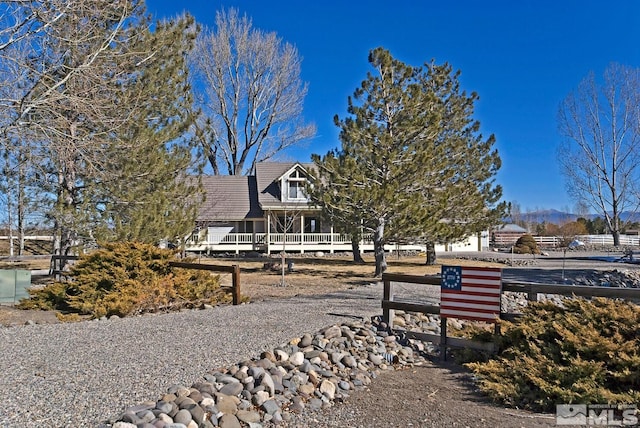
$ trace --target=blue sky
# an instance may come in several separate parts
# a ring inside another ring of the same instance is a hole
[[[447,62],[461,71],[462,89],[479,93],[475,118],[480,121],[483,135],[495,134],[503,165],[497,177],[497,183],[503,186],[503,200],[519,203],[523,212],[541,209],[573,210],[575,203],[568,198],[557,160],[557,147],[561,138],[557,131],[556,114],[560,103],[591,70],[599,77],[611,61],[640,68],[640,1],[630,0],[605,2],[589,0],[487,1],[364,1],[330,0],[317,2],[228,0],[220,2],[209,0],[147,0],[147,8],[158,18],[171,17],[186,10],[204,25],[213,26],[216,11],[233,7],[252,18],[254,26],[266,31],[275,31],[283,40],[295,45],[303,58],[302,79],[310,84],[304,111],[306,119],[316,124],[319,133],[312,143],[289,154],[295,160],[308,161],[311,153],[325,154],[329,150],[339,146],[338,131],[333,122],[334,114],[345,117],[348,98],[370,70],[367,61],[368,51],[379,46],[388,49],[394,57],[406,63],[417,66],[433,59],[438,63]]]

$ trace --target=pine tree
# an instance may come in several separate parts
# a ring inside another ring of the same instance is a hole
[[[471,118],[476,94],[467,95],[459,90],[458,73],[453,73],[449,65],[428,64],[415,68],[393,58],[387,50],[379,47],[370,52],[369,61],[376,71],[376,76],[370,73],[348,101],[348,118],[335,117],[335,123],[340,129],[341,150],[329,152],[326,156],[314,156],[318,177],[313,194],[317,203],[328,213],[342,211],[341,218],[354,220],[350,230],[361,228],[373,233],[376,267],[375,276],[381,275],[386,269],[384,246],[385,240],[420,239],[433,243],[445,239],[461,238],[489,222],[505,208],[504,204],[493,206],[501,196],[501,188],[493,185],[493,177],[501,163],[496,151],[492,151],[493,136],[484,141],[478,133],[479,123]]]
[[[318,154],[312,154],[312,160],[318,168],[315,172],[315,182],[307,187],[307,192],[310,196],[322,209],[322,214],[325,220],[332,224],[336,231],[350,236],[352,244],[352,251],[354,262],[359,263],[364,262],[360,253],[360,242],[363,236],[363,228],[356,226],[362,222],[362,212],[360,208],[363,203],[363,196],[357,187],[353,186],[353,181],[344,181],[340,178],[354,175],[357,166],[353,160],[336,151],[330,151],[327,155],[321,158]],[[337,191],[327,191],[327,184],[337,187]]]
[[[122,99],[119,104],[135,106],[129,113],[130,119],[111,147],[111,161],[106,165],[111,179],[100,184],[103,202],[97,237],[104,239],[134,241],[155,244],[164,239],[179,241],[192,232],[198,204],[202,196],[197,174],[189,174],[194,168],[198,173],[200,168],[192,162],[193,141],[184,138],[192,123],[191,94],[187,74],[186,57],[191,48],[195,35],[193,17],[184,16],[171,21],[157,23],[153,32],[147,30],[130,49],[133,54],[140,55],[141,68],[133,73],[131,80],[124,85]]]

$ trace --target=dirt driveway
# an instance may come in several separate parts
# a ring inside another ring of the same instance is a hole
[[[454,363],[445,363],[435,362],[423,366],[402,370],[383,372],[380,377],[374,380],[366,390],[355,392],[344,403],[340,404],[316,417],[317,425],[307,425],[317,427],[356,427],[360,428],[377,427],[427,427],[431,428],[450,427],[524,428],[537,427],[556,427],[555,415],[534,413],[494,405],[486,400],[473,386],[470,375]]]

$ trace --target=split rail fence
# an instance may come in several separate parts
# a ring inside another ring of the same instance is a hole
[[[241,301],[240,269],[239,265],[231,265],[231,266],[182,262],[172,261],[168,265],[178,268],[230,273],[232,276],[232,299],[233,305],[238,305]],[[54,275],[58,281],[65,273],[64,269],[68,261],[73,261],[79,258],[76,256],[52,255],[51,262],[50,275]]]
[[[240,282],[240,270],[239,265],[233,265],[229,266],[205,264],[176,262],[170,262],[169,265],[173,267],[189,269],[202,270],[231,273],[232,275],[232,299],[233,305],[237,305],[241,303]]]
[[[502,280],[502,292],[506,291],[526,294],[528,301],[538,301],[538,294],[551,294],[569,296],[617,298],[640,302],[640,288],[630,288],[591,286],[582,286],[520,282]],[[440,306],[435,304],[406,298],[396,299],[393,285],[403,283],[408,284],[441,286],[441,276],[421,276],[389,273],[385,273],[382,277],[384,286],[382,303],[383,319],[393,330],[393,323],[396,310],[436,315],[440,315]],[[474,341],[469,339],[452,337],[447,337],[446,318],[441,318],[440,335],[405,330],[401,330],[407,337],[424,341],[428,341],[440,346],[442,358],[446,358],[446,348],[468,348],[490,352],[495,352],[493,343]],[[513,321],[518,318],[521,314],[501,312],[500,319]]]

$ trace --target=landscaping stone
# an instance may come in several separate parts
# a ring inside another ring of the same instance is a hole
[[[404,338],[402,333],[390,332],[387,325],[381,322],[379,316],[370,321],[356,321],[340,325],[329,326],[314,334],[306,334],[274,349],[263,351],[258,358],[211,371],[190,387],[173,385],[155,402],[144,403],[127,409],[117,423],[125,424],[162,426],[179,425],[186,427],[241,427],[280,424],[291,419],[294,414],[330,407],[337,400],[344,400],[350,391],[365,388],[381,371],[423,363],[420,351],[425,349],[424,345],[419,349],[414,341]],[[429,317],[408,315],[398,311],[397,316],[406,328],[419,329],[421,324],[433,327],[438,321]]]

